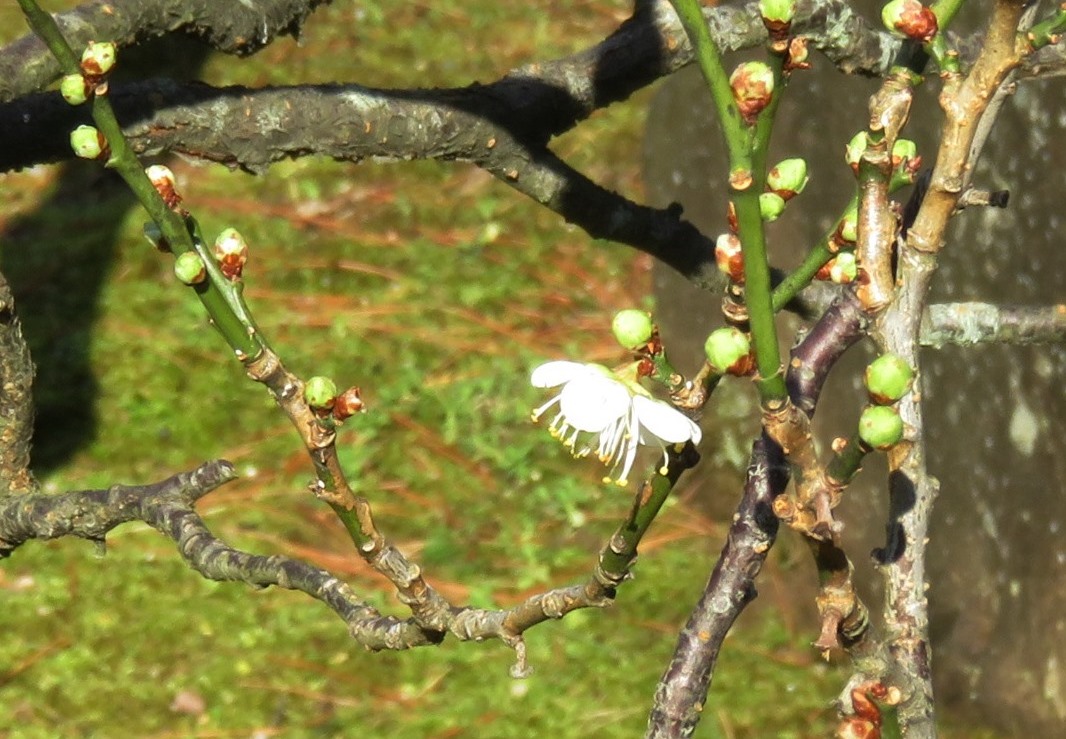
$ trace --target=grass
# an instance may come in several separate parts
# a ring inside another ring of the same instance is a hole
[[[582,578],[629,503],[628,496],[600,485],[593,463],[577,463],[526,417],[541,398],[527,383],[529,369],[546,358],[621,359],[606,328],[617,308],[648,304],[650,262],[619,247],[591,240],[476,169],[428,162],[358,166],[305,159],[277,165],[263,178],[175,162],[180,188],[209,235],[233,225],[252,243],[246,291],[261,326],[292,369],[362,386],[371,411],[344,426],[342,459],[357,487],[372,498],[380,525],[450,599],[482,606],[506,606],[537,590]],[[500,643],[457,644],[396,654],[371,654],[354,647],[342,624],[323,606],[294,593],[207,583],[181,564],[168,542],[141,525],[116,530],[105,557],[76,540],[28,544],[0,567],[0,702],[0,737],[344,736],[435,737],[636,736],[642,732],[654,687],[721,544],[725,523],[706,519],[689,493],[669,505],[646,542],[635,580],[607,612],[582,612],[529,633],[533,678],[508,679],[511,655]],[[361,565],[336,520],[304,491],[311,472],[295,436],[260,388],[245,379],[163,258],[145,244],[128,195],[93,165],[75,164],[0,177],[2,268],[14,287],[39,371],[36,395],[41,408],[34,460],[47,491],[152,481],[216,456],[231,459],[243,476],[200,505],[210,526],[236,547],[299,557],[332,570],[389,613],[403,613],[387,585]],[[299,44],[284,38],[249,61],[208,56],[202,76],[215,84],[350,80],[376,86],[452,85],[491,80],[513,66],[574,51],[602,36],[626,14],[629,2],[574,2],[562,13],[554,3],[336,3],[313,14]],[[765,596],[727,642],[698,737],[822,737],[833,725],[829,702],[847,677],[844,669],[819,663],[808,646],[813,634],[788,598],[788,578],[807,577],[779,556],[766,572]],[[644,94],[602,113],[555,143],[556,151],[609,186],[637,196]],[[0,15],[5,40],[21,31],[7,5]]]

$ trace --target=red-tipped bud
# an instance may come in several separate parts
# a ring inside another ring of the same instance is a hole
[[[752,61],[740,64],[734,71],[730,78],[730,84],[738,110],[746,123],[750,125],[754,123],[759,113],[770,103],[774,89],[774,73],[766,63]]]
[[[336,421],[341,422],[354,415],[365,411],[365,405],[361,397],[361,392],[359,387],[350,387],[340,395],[336,397],[332,410],[332,415]]]
[[[723,327],[712,332],[708,337],[705,343],[705,352],[708,362],[719,372],[733,374],[741,376],[750,372],[753,367],[750,342],[747,335],[735,327]]]
[[[741,241],[734,233],[726,233],[719,236],[716,241],[715,253],[717,266],[720,271],[729,276],[732,281],[742,285],[744,281],[744,266]]]
[[[83,73],[92,80],[98,81],[114,67],[117,56],[117,50],[115,44],[110,42],[96,42],[90,41],[82,55],[80,65]]]
[[[794,70],[803,70],[811,68],[809,57],[808,38],[801,36],[790,38],[786,57],[783,68],[785,72],[790,72]]]
[[[883,7],[881,16],[884,24],[888,29],[898,36],[911,39],[925,43],[929,42],[937,32],[938,28],[937,18],[934,12],[917,0],[893,0]]]
[[[213,253],[223,274],[230,280],[235,280],[241,277],[243,269],[248,257],[249,250],[246,242],[239,232],[232,228],[227,228],[220,233],[214,243]]]
[[[168,208],[175,209],[180,203],[182,199],[175,189],[175,178],[171,170],[163,165],[152,165],[145,169],[145,174]]]

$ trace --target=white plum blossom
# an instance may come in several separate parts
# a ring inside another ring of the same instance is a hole
[[[668,403],[655,399],[637,380],[639,362],[616,373],[600,364],[565,361],[552,361],[536,367],[531,376],[531,385],[540,388],[562,388],[555,396],[531,413],[534,422],[557,405],[559,410],[548,427],[551,434],[565,444],[575,456],[585,456],[594,450],[601,462],[610,467],[610,473],[603,481],[614,481],[620,486],[626,485],[639,445],[658,445],[664,456],[660,473],[667,474],[667,446],[691,441],[697,444],[702,436],[699,426]],[[582,447],[577,446],[583,432],[587,435]]]

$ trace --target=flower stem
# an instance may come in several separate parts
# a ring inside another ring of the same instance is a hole
[[[759,197],[765,182],[766,151],[780,87],[776,85],[769,106],[761,112],[754,126],[744,122],[738,110],[720,54],[696,0],[671,0],[685,29],[717,109],[729,156],[730,188],[736,214],[744,261],[745,293],[758,372],[757,386],[763,402],[787,398],[777,338],[771,295],[771,283]],[[782,59],[775,55],[773,62],[775,82],[780,81]]]

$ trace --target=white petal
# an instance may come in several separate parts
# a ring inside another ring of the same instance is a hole
[[[567,361],[550,361],[535,368],[531,375],[531,383],[534,387],[545,388],[555,387],[563,384],[579,376],[590,373],[587,364]]]
[[[694,443],[698,443],[702,435],[699,427],[686,416],[676,409],[661,401],[635,396],[633,400],[634,411],[640,423],[646,430],[660,439],[669,443],[681,443],[691,439]]]
[[[566,384],[560,394],[560,409],[569,424],[583,431],[599,433],[617,419],[629,411],[632,396],[621,383],[594,372],[575,378]]]

